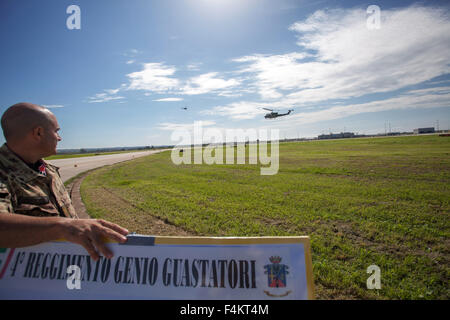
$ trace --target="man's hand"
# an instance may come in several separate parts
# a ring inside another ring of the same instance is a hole
[[[99,253],[108,258],[112,258],[112,253],[106,246],[104,242],[105,238],[122,243],[126,241],[127,230],[113,223],[102,220],[90,219],[71,219],[60,217],[35,217],[18,214],[0,213],[0,247],[7,248],[13,248],[30,246],[44,242],[51,241],[63,238],[68,241],[82,245],[88,252],[93,260],[99,260]]]
[[[105,238],[122,243],[126,242],[126,236],[129,232],[125,229],[113,223],[99,219],[65,219],[62,220],[61,237],[71,242],[79,244],[85,248],[93,260],[97,261],[100,257],[99,253],[103,254],[106,258],[112,258],[113,254],[107,247],[104,242]]]

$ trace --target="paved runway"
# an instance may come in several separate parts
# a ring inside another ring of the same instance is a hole
[[[106,165],[110,165],[124,161],[131,160],[140,157],[168,150],[171,149],[161,149],[163,150],[158,150],[138,152],[123,153],[108,155],[104,155],[84,157],[63,159],[52,160],[48,160],[47,162],[60,168],[59,171],[64,182],[82,172]]]

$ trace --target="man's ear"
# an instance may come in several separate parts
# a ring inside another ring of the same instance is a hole
[[[32,135],[34,139],[39,140],[43,137],[44,132],[44,128],[40,126],[35,127],[32,131]]]

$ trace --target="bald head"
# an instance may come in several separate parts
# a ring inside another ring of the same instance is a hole
[[[29,103],[18,103],[6,109],[1,119],[1,127],[2,127],[4,136],[7,142],[13,140],[17,141],[22,139],[35,128],[39,126],[45,128],[46,128],[50,125],[53,114],[47,109],[41,106]]]

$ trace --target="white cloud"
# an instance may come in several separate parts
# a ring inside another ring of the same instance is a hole
[[[259,94],[263,102],[241,101],[203,111],[204,114],[225,116],[235,119],[252,119],[263,113],[260,108],[265,107],[282,110],[301,107],[305,110],[313,108],[317,110],[319,102],[322,106],[327,100],[343,99],[342,106],[322,107],[320,111],[305,113],[294,112],[294,116],[278,120],[287,123],[296,119],[301,123],[334,119],[358,113],[396,109],[441,106],[449,96],[439,88],[433,88],[411,91],[407,94],[395,98],[362,104],[347,102],[352,98],[379,92],[388,93],[422,83],[436,77],[450,73],[450,21],[447,10],[433,8],[413,6],[407,8],[381,11],[381,28],[377,30],[369,30],[366,25],[367,16],[365,10],[359,9],[317,11],[305,20],[292,24],[289,29],[298,35],[298,45],[302,47],[302,51],[275,55],[254,54],[233,59],[234,62],[242,64],[237,73],[246,77],[247,89],[255,89]],[[430,99],[429,105],[424,99]]]
[[[115,95],[120,91],[120,88],[116,89],[109,89],[103,90],[106,92],[96,94],[93,96],[88,98],[88,103],[99,103],[117,100],[121,100],[125,98],[123,96],[119,96]]]
[[[126,61],[126,64],[132,64],[136,61],[133,59]]]
[[[219,95],[228,96],[234,96],[237,94],[230,90],[239,85],[240,81],[236,79],[224,79],[216,72],[205,73],[185,80],[178,79],[175,75],[177,68],[173,66],[167,66],[163,63],[145,63],[142,70],[128,74],[127,77],[131,79],[127,90],[142,90],[147,91],[146,95],[150,93],[168,93],[184,95],[196,95],[205,94],[213,92]]]
[[[139,71],[128,74],[127,76],[130,80],[130,83],[128,87],[129,90],[142,90],[149,91],[157,93],[164,93],[172,91],[179,87],[180,83],[178,79],[172,77],[176,71],[176,68],[171,66],[167,66],[162,63],[147,63],[143,65],[143,69]]]
[[[120,88],[116,88],[118,89],[108,89],[104,90],[107,91],[105,92],[111,95],[117,94],[119,92]]]
[[[266,103],[261,103],[244,101],[232,103],[224,106],[217,106],[209,110],[202,111],[201,114],[210,115],[217,115],[231,117],[229,118],[242,120],[243,119],[251,119],[263,114],[267,113],[267,111],[261,108],[269,108],[274,106]]]
[[[123,56],[128,57],[134,58],[135,56],[144,53],[141,51],[133,48],[128,50],[122,54]]]
[[[230,79],[226,80],[219,78],[217,72],[210,72],[194,77],[190,78],[187,82],[185,86],[183,86],[181,90],[182,94],[191,95],[205,94],[210,92],[217,91],[234,87],[240,84],[239,80],[234,79]]]
[[[450,22],[447,12],[440,9],[415,6],[396,10],[382,10],[381,28],[377,30],[369,30],[366,25],[366,12],[362,9],[318,11],[305,20],[293,24],[290,29],[298,34],[298,45],[312,53],[307,54],[296,52],[280,55],[255,55],[238,58],[233,61],[246,64],[240,71],[252,75],[254,83],[262,98],[268,100],[285,98],[285,103],[300,105],[306,102],[315,102],[338,98],[348,98],[362,96],[369,93],[393,91],[410,85],[420,83],[450,72]]]
[[[218,115],[238,119],[250,119],[261,116],[266,112],[262,107],[280,110],[296,109],[293,115],[279,120],[284,123],[291,121],[318,121],[343,117],[353,114],[387,109],[440,106],[448,94],[440,89],[419,89],[396,97],[357,105],[349,99],[373,93],[390,93],[416,85],[450,72],[450,22],[448,11],[432,7],[411,6],[406,8],[381,11],[381,29],[369,30],[366,25],[367,15],[365,8],[351,9],[319,10],[304,20],[292,24],[289,28],[298,38],[299,51],[282,54],[254,54],[232,59],[239,66],[234,72],[238,77],[231,78],[217,72],[208,72],[189,78],[180,78],[177,74],[178,68],[161,62],[144,63],[141,70],[127,75],[129,83],[120,90],[143,90],[145,94],[199,95],[211,93],[224,97],[237,97],[245,93],[258,93],[262,101],[240,101],[214,107],[200,113],[208,115]],[[94,96],[92,100],[120,99],[113,90],[105,90],[106,94]],[[190,63],[180,69],[198,72],[201,63]],[[164,98],[153,101],[182,101],[182,98]],[[422,98],[432,99],[428,106]],[[337,105],[334,101],[326,102],[335,99],[343,100]]]
[[[196,62],[198,63],[191,63],[186,66],[186,69],[192,71],[196,71],[200,70],[200,66],[203,64],[200,62]]]
[[[63,105],[41,105],[44,107],[48,109],[57,108],[62,108],[65,106]]]
[[[91,101],[90,99],[89,103],[95,103],[108,102],[108,101],[124,99],[124,97],[118,96],[114,97],[108,96],[97,96],[95,97],[90,97]]]
[[[261,55],[247,56],[235,59],[232,61],[243,63],[251,63],[248,67],[241,68],[240,73],[251,73],[257,89],[263,99],[277,99],[283,96],[278,90],[289,90],[296,89],[302,85],[307,85],[305,74],[300,68],[301,64],[299,61],[309,57],[309,54],[295,52],[283,55]]]
[[[185,99],[181,98],[164,98],[155,100],[152,101],[159,102],[175,102],[182,101]]]
[[[409,91],[408,94],[445,94],[449,93],[450,87],[450,86],[446,86],[448,87],[437,87],[420,89],[412,90]],[[450,107],[450,102],[449,105]]]

